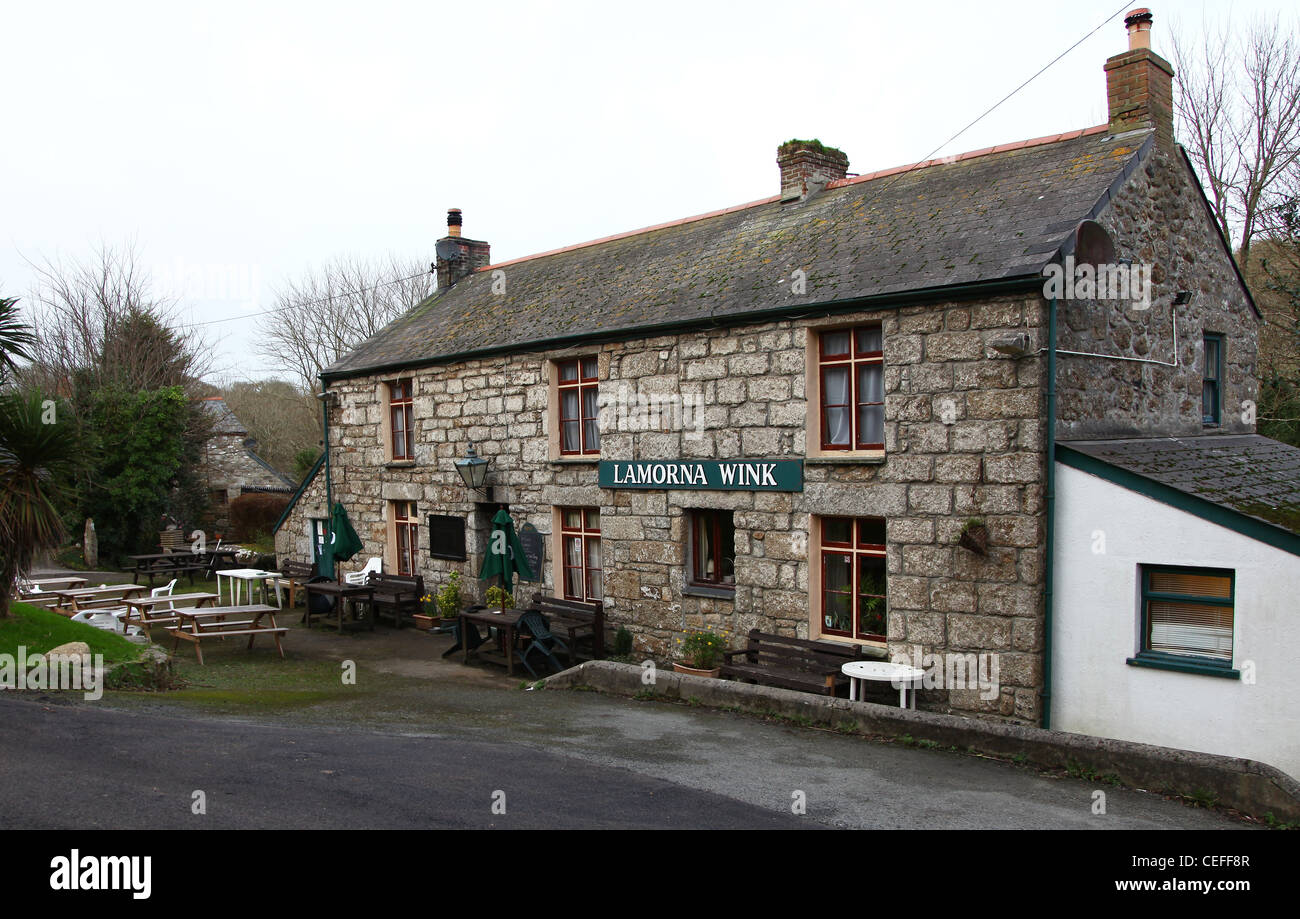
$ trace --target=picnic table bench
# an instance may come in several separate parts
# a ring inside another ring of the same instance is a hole
[[[280,658],[284,659],[281,637],[288,632],[288,628],[276,626],[274,616],[278,609],[264,604],[240,606],[174,610],[179,623],[166,629],[174,636],[173,653],[178,649],[181,639],[193,643],[199,664],[204,665],[201,643],[204,639],[239,637],[248,636],[248,650],[252,649],[255,638],[259,635],[269,635],[274,641]],[[261,620],[269,618],[269,625],[263,625]],[[231,615],[246,618],[230,619]]]
[[[58,607],[52,607],[53,611],[70,617],[76,613],[92,609],[102,609],[106,607],[121,607],[125,598],[143,594],[146,590],[145,586],[133,585],[107,585],[100,587],[92,587],[54,591],[50,592],[61,599]]]
[[[578,639],[591,639],[593,658],[602,659],[605,655],[605,633],[603,605],[600,601],[579,601],[557,598],[538,593],[533,595],[532,608],[540,612],[546,617],[552,631],[567,638],[567,647],[576,654]]]
[[[753,629],[748,634],[747,648],[724,652],[719,675],[743,681],[811,692],[826,695],[835,695],[837,690],[849,682],[840,669],[845,662],[872,659],[861,646],[785,637]]]
[[[156,626],[169,626],[179,624],[175,604],[180,600],[194,601],[194,608],[213,605],[219,596],[212,593],[192,593],[155,597],[144,597],[121,600],[126,609],[123,619],[124,624],[140,626],[146,636],[152,639],[150,628]]]
[[[317,575],[317,567],[313,564],[289,560],[285,560],[279,564],[279,577],[276,588],[287,587],[289,592],[289,603],[291,607],[297,604],[296,597],[298,591],[303,589],[308,580]]]
[[[209,563],[197,553],[184,551],[127,556],[134,562],[133,583],[138,583],[138,579],[141,575],[148,577],[148,586],[152,589],[155,576],[161,576],[166,579],[187,575],[193,586],[195,573],[207,571]]]
[[[376,572],[370,572],[365,585],[373,589],[372,608],[375,616],[391,617],[395,627],[400,629],[404,621],[421,610],[421,599],[425,594],[424,584],[422,575],[406,576]]]

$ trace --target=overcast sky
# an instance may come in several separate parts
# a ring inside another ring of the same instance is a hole
[[[289,375],[256,356],[250,316],[273,305],[276,287],[335,256],[381,257],[390,252],[430,262],[449,207],[463,208],[465,235],[490,241],[494,262],[769,196],[779,191],[774,149],[784,139],[815,137],[848,153],[851,172],[862,173],[924,159],[953,134],[1121,8],[1111,0],[855,2],[460,3],[95,2],[5,3],[0,9],[5,68],[0,103],[0,295],[25,297],[34,277],[27,260],[88,258],[97,246],[134,244],[159,288],[179,298],[182,321],[203,323],[227,379]],[[938,155],[1096,125],[1106,120],[1103,60],[1127,47],[1121,14]],[[1293,10],[1293,0],[1167,0],[1153,5],[1155,51],[1167,54],[1170,28],[1198,35],[1206,23]]]

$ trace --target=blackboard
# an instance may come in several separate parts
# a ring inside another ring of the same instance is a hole
[[[542,578],[544,555],[544,541],[543,537],[532,524],[526,522],[517,532],[528,564],[534,575],[531,582],[540,582]]]

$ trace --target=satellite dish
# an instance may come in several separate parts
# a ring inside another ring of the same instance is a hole
[[[1086,219],[1077,226],[1075,236],[1075,262],[1094,266],[1114,264],[1116,252],[1114,242],[1107,230],[1098,222]]]
[[[436,245],[436,253],[439,259],[446,261],[451,261],[461,257],[461,246],[454,240],[447,238],[438,241]]]

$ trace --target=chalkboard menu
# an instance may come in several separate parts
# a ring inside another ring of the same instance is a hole
[[[540,582],[542,578],[544,555],[544,538],[531,523],[525,523],[517,532],[529,567],[535,576],[530,581]]]

